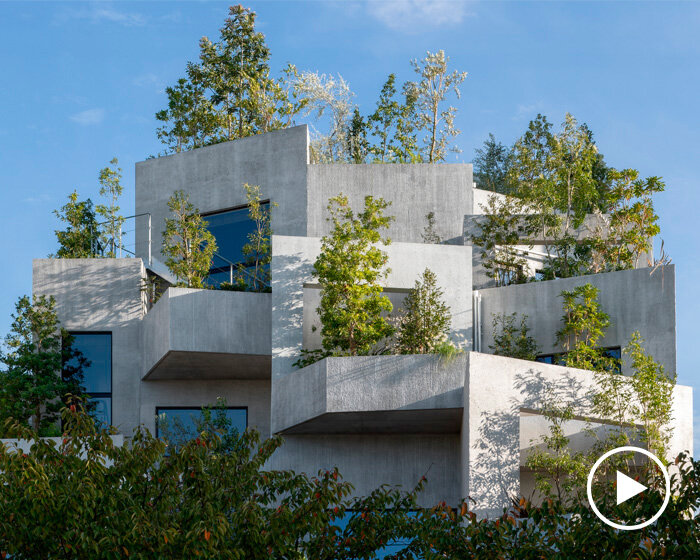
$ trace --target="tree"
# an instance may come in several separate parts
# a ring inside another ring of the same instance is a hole
[[[329,131],[325,134],[314,130],[314,136],[310,146],[312,163],[323,163],[348,161],[348,128],[351,114],[354,110],[352,99],[354,95],[346,81],[339,75],[335,76],[305,71],[300,73],[292,66],[290,71],[293,76],[293,89],[295,98],[300,99],[303,106],[304,116],[314,115],[315,119],[320,119],[328,113],[329,125]]]
[[[466,79],[467,73],[456,71],[449,73],[447,67],[449,59],[442,50],[435,53],[427,52],[427,56],[422,61],[412,60],[411,64],[420,78],[419,82],[407,82],[407,88],[416,103],[417,128],[426,132],[423,149],[425,157],[429,163],[444,161],[451,137],[458,135],[459,131],[454,126],[456,111],[455,107],[442,108],[447,97],[452,91],[459,99],[460,95],[459,85]]]
[[[365,163],[367,157],[369,152],[369,142],[367,138],[367,124],[361,115],[357,106],[354,110],[353,115],[348,128],[347,139],[347,144],[348,162],[358,164]]]
[[[215,238],[206,228],[207,222],[203,220],[198,211],[189,201],[189,196],[179,189],[169,198],[168,207],[172,214],[172,218],[166,218],[166,228],[163,234],[163,254],[167,259],[165,263],[171,273],[177,277],[180,285],[192,288],[202,288],[204,279],[208,276],[217,246]]]
[[[60,327],[55,307],[55,298],[42,295],[31,298],[26,296],[20,297],[16,304],[10,331],[4,342],[9,351],[0,355],[0,360],[7,370],[0,372],[0,419],[12,417],[25,425],[31,424],[34,436],[48,434],[59,418],[59,411],[68,394],[79,397],[85,394],[82,385],[82,368],[88,363],[71,345],[72,339],[68,333]]]
[[[598,342],[605,336],[605,332],[610,324],[609,315],[603,311],[598,301],[599,289],[591,284],[587,283],[568,291],[562,291],[560,295],[563,299],[564,316],[562,317],[563,327],[557,332],[556,337],[557,344],[561,344],[566,353],[566,366],[595,371],[617,370],[616,364],[610,362],[598,347]]]
[[[511,172],[513,179],[518,185],[518,195],[531,211],[529,233],[544,240],[548,254],[543,271],[545,279],[575,276],[585,273],[590,255],[589,247],[578,243],[574,233],[597,202],[598,192],[593,170],[597,157],[597,150],[587,125],[579,125],[575,118],[567,113],[559,133],[552,133],[550,123],[541,115],[531,122],[525,135],[515,144]]]
[[[497,287],[526,282],[527,278],[526,269],[527,263],[515,246],[522,242],[521,238],[523,231],[522,225],[523,220],[522,215],[523,211],[519,199],[511,197],[503,198],[494,194],[489,196],[487,205],[481,208],[485,214],[478,224],[478,231],[471,235],[471,242],[479,248],[482,263],[487,275],[495,280]]]
[[[54,210],[54,214],[63,222],[67,224],[65,230],[56,230],[55,234],[60,247],[55,256],[59,258],[93,258],[97,256],[99,233],[93,203],[89,198],[84,201],[78,201],[78,194],[76,190],[68,196],[68,202],[58,210]]]
[[[400,354],[424,354],[437,352],[441,345],[448,341],[451,322],[450,308],[443,302],[443,291],[437,286],[437,277],[431,270],[426,268],[421,277],[410,291],[404,300],[403,305],[405,312],[400,318],[397,336],[397,349]]]
[[[517,313],[508,314],[503,313],[493,315],[493,334],[494,344],[489,346],[495,355],[506,356],[526,360],[534,360],[539,353],[539,348],[534,338],[529,335],[529,327],[527,323],[527,315],[522,315],[519,326],[517,323]]]
[[[215,139],[220,125],[220,119],[214,107],[205,94],[205,87],[200,80],[180,78],[175,86],[166,88],[166,94],[168,98],[168,108],[155,113],[156,119],[164,124],[156,130],[158,138],[166,147],[166,153],[179,152],[200,147]]]
[[[473,163],[474,167],[474,180],[479,188],[497,193],[506,194],[510,194],[511,190],[509,180],[511,160],[511,149],[496,141],[494,134],[489,134],[488,139],[484,142],[483,147],[475,149],[475,155]]]
[[[353,211],[346,196],[341,194],[329,200],[328,209],[330,216],[327,220],[332,224],[332,231],[321,239],[321,251],[313,266],[321,288],[321,299],[318,311],[321,324],[322,347],[326,354],[355,356],[369,353],[375,344],[393,333],[393,329],[384,315],[392,310],[392,303],[382,292],[381,280],[388,274],[386,253],[380,249],[380,245],[387,245],[391,242],[380,231],[388,227],[393,218],[384,214],[389,204],[382,199],[366,196],[364,200],[364,211],[357,213]]]
[[[396,128],[403,108],[395,98],[397,92],[395,84],[396,76],[392,73],[388,77],[380,93],[375,112],[368,117],[368,124],[371,128],[372,135],[377,138],[378,143],[369,148],[370,153],[374,156],[374,161],[382,163],[391,162],[396,156],[397,147],[395,141]]]
[[[221,114],[227,140],[244,137],[282,127],[274,118],[274,113],[269,111],[274,102],[270,97],[277,95],[279,86],[270,76],[269,60],[270,51],[266,44],[264,35],[255,29],[256,13],[240,5],[229,8],[229,15],[220,31],[220,40],[215,43],[204,36],[200,41],[200,64],[188,64],[188,73],[191,78],[201,83],[211,91],[211,101]]]
[[[266,292],[271,290],[270,265],[272,257],[271,244],[272,229],[271,224],[271,210],[277,203],[269,203],[265,208],[261,203],[260,187],[256,185],[243,184],[246,195],[250,219],[255,225],[254,230],[248,234],[248,241],[241,250],[245,261],[239,265],[237,281],[239,287],[257,292]]]
[[[653,237],[659,233],[658,218],[653,205],[653,195],[664,191],[665,185],[659,177],[650,177],[640,180],[638,171],[633,169],[617,170],[609,168],[608,175],[611,184],[608,196],[608,230],[593,240],[593,245],[604,263],[602,267],[606,270],[615,270],[636,268],[641,257],[650,254]]]
[[[435,230],[435,226],[436,222],[434,212],[430,211],[426,216],[427,225],[424,229],[424,231],[421,235],[424,243],[429,244],[440,244],[442,240]]]
[[[116,257],[117,247],[121,247],[122,233],[122,226],[124,222],[124,218],[119,214],[120,208],[118,205],[118,201],[123,192],[123,188],[121,184],[122,170],[118,166],[118,161],[116,157],[109,162],[112,167],[107,166],[100,171],[98,178],[100,185],[100,195],[107,198],[107,204],[101,204],[96,206],[96,213],[103,219],[100,235],[103,246],[109,249],[105,255],[112,258]]]

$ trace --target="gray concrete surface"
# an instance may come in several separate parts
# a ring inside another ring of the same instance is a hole
[[[556,332],[562,328],[562,299],[559,294],[590,282],[600,290],[599,299],[602,310],[609,314],[611,323],[606,336],[599,344],[604,347],[626,346],[633,331],[639,331],[645,341],[645,349],[670,372],[676,372],[675,269],[673,264],[651,273],[651,269],[639,269],[613,272],[587,276],[480,290],[482,298],[482,350],[490,353],[489,346],[493,345],[493,314],[518,312],[518,317],[527,315],[531,333],[544,355],[562,350],[555,344]],[[629,374],[629,366],[625,363],[623,371]]]
[[[108,331],[112,333],[112,422],[123,434],[130,434],[139,423],[137,402],[140,388],[141,351],[140,323],[145,313],[144,295],[141,289],[145,271],[141,259],[35,259],[33,263],[33,293],[51,295],[56,298],[58,315],[63,327],[70,331]]]
[[[239,207],[247,203],[243,183],[260,186],[263,199],[271,199],[280,205],[272,211],[272,228],[277,233],[287,235],[306,235],[306,193],[308,150],[308,133],[306,125],[294,127],[201,148],[168,156],[145,160],[136,164],[135,176],[136,192],[135,213],[151,212],[152,217],[153,255],[161,261],[166,262],[160,254],[165,217],[170,217],[166,202],[176,190],[182,190],[190,194],[190,202],[203,213]],[[139,220],[136,235],[137,255],[145,258],[147,250],[147,232],[145,220]]]
[[[142,328],[144,344],[143,365],[143,375],[153,379],[192,377],[249,379],[254,378],[269,378],[271,347],[271,294],[180,288],[171,287],[161,297],[144,319]],[[165,358],[170,353],[197,353],[200,359],[182,366],[183,357],[174,360]],[[225,355],[231,357],[228,361],[224,360]]]
[[[363,164],[315,164],[308,167],[308,191],[307,204],[308,226],[306,234],[310,237],[320,237],[329,232],[330,226],[326,220],[328,199],[341,193],[348,197],[352,208],[359,213],[364,206],[364,196],[369,195],[393,202],[385,213],[396,217],[388,231],[389,238],[398,242],[421,243],[424,230],[427,224],[426,215],[430,212],[434,212],[437,233],[446,241],[451,240],[455,243],[461,243],[464,215],[472,212],[472,164]]]
[[[351,412],[428,411],[436,413],[436,418],[443,419],[442,409],[461,409],[466,363],[466,353],[448,360],[435,355],[371,356],[328,358],[276,380],[272,408],[272,432],[283,431],[302,423],[322,417],[316,429],[323,430],[324,424],[332,424],[335,415],[351,420],[357,418],[341,414]],[[414,417],[404,414],[396,416],[395,432],[420,430],[422,424],[430,422],[430,413],[424,412]],[[390,419],[384,415],[378,424],[385,430],[389,427]],[[367,432],[372,432],[372,423],[365,422],[364,427]],[[336,431],[343,428],[336,426]]]

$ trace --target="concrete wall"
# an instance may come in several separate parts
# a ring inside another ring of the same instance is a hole
[[[435,355],[367,356],[328,358],[276,380],[272,412],[272,431],[277,432],[325,414],[349,412],[394,411],[456,409],[462,409],[462,393],[466,368],[466,354],[447,360]],[[411,431],[410,423],[403,415],[395,431]],[[424,422],[429,421],[428,415],[421,415],[419,421]],[[372,431],[371,423],[366,423],[365,431]]]
[[[142,381],[141,386],[141,393],[139,411],[141,423],[155,435],[156,407],[174,406],[199,408],[216,404],[218,398],[224,398],[228,407],[248,407],[248,426],[257,429],[263,437],[270,437],[270,380],[222,380],[199,382],[176,380],[160,381]]]
[[[556,333],[562,326],[562,299],[558,294],[589,282],[600,289],[599,300],[602,310],[609,314],[611,323],[606,336],[599,344],[604,347],[625,346],[636,329],[645,340],[645,349],[670,372],[676,372],[675,267],[670,265],[651,273],[651,269],[639,269],[613,272],[594,275],[480,290],[482,301],[482,351],[491,352],[488,346],[493,344],[493,314],[518,312],[518,316],[527,315],[532,335],[536,340],[543,355],[562,350],[555,345]],[[623,372],[629,373],[629,368],[625,364]]]
[[[297,360],[304,342],[318,337],[312,331],[312,326],[319,324],[314,310],[316,306],[304,307],[304,289],[317,287],[313,274],[313,263],[320,251],[320,238],[287,237],[274,235],[273,239],[272,278],[272,348],[273,357],[272,374],[273,380],[294,371],[293,362]],[[439,286],[444,290],[444,300],[451,310],[452,322],[450,337],[456,344],[464,348],[470,348],[472,337],[472,301],[470,288],[471,276],[471,248],[462,246],[432,245],[417,243],[394,243],[384,248],[389,257],[388,265],[391,270],[384,284],[385,288],[404,290],[411,289],[425,268],[429,268],[436,274]]]
[[[108,331],[112,333],[112,422],[122,433],[130,434],[139,422],[137,402],[140,388],[141,353],[140,323],[145,310],[141,288],[145,273],[141,259],[38,259],[33,261],[33,294],[53,295],[57,302],[57,313],[64,329],[76,331]]]
[[[520,473],[521,437],[527,441],[538,436],[542,431],[520,434],[522,412],[538,412],[549,397],[553,397],[575,404],[574,415],[580,418],[591,416],[589,392],[596,387],[595,376],[593,372],[471,352],[468,357],[469,362],[464,394],[464,410],[462,436],[462,496],[468,495],[476,501],[475,511],[481,515],[495,516],[502,514],[502,509],[510,504],[510,497],[520,495]],[[677,385],[674,390],[673,437],[669,447],[669,456],[674,457],[680,452],[686,450],[693,452],[692,404],[692,388]],[[639,419],[629,418],[630,422],[637,423]]]
[[[472,164],[363,164],[315,164],[308,167],[308,197],[307,201],[308,227],[306,236],[317,237],[327,234],[331,226],[326,222],[328,199],[342,192],[349,198],[352,208],[359,212],[364,206],[364,197],[369,194],[392,202],[386,213],[396,218],[387,232],[392,241],[421,243],[424,230],[427,224],[426,215],[434,211],[436,223],[436,232],[444,239],[461,244],[462,231],[464,215],[472,212]]]
[[[170,216],[166,201],[179,188],[190,194],[191,203],[203,213],[245,205],[246,199],[242,184],[260,185],[263,199],[270,199],[279,205],[272,212],[272,231],[285,235],[306,235],[306,181],[308,157],[308,134],[306,124],[266,134],[249,137],[137,163],[135,171],[136,213],[150,212],[152,216],[153,256],[159,260],[164,260],[160,253],[165,218]],[[136,237],[137,255],[145,258],[147,251],[147,232],[144,219],[139,219]]]
[[[354,435],[334,436],[297,435],[285,437],[285,442],[281,449],[274,454],[270,461],[270,469],[287,469],[314,474],[320,469],[331,469],[337,466],[345,479],[353,484],[355,496],[367,495],[381,484],[399,485],[406,491],[413,489],[423,475],[427,477],[426,489],[419,495],[419,506],[430,507],[443,500],[449,503],[456,503],[455,497],[459,495],[459,435],[453,435]]]
[[[144,355],[143,360],[143,374],[148,373],[170,351],[271,356],[271,294],[180,288],[169,288],[143,320]]]

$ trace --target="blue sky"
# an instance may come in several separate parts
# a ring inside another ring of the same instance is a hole
[[[457,0],[416,2],[247,2],[258,14],[259,29],[266,34],[275,72],[291,61],[301,69],[342,74],[356,94],[356,102],[364,113],[371,111],[387,74],[395,72],[400,82],[412,78],[409,60],[440,49],[447,51],[453,67],[470,73],[462,88],[457,125],[462,131],[457,142],[463,151],[449,160],[471,162],[475,150],[492,131],[501,142],[512,143],[539,111],[558,124],[567,110],[589,125],[608,164],[619,168],[634,167],[643,175],[661,175],[668,189],[656,200],[666,249],[677,266],[678,381],[700,389],[695,330],[700,304],[697,296],[700,192],[697,185],[700,71],[700,3],[687,2],[464,2]],[[31,259],[55,252],[56,219],[51,214],[72,190],[97,199],[97,171],[116,155],[124,169],[124,211],[133,212],[133,164],[161,150],[155,134],[154,113],[165,105],[164,88],[183,75],[186,62],[196,58],[199,37],[215,37],[227,13],[228,3],[208,2],[0,3],[0,52],[3,75],[0,97],[0,226],[4,270],[0,282],[0,337],[7,332],[15,300],[31,290]],[[696,455],[700,455],[700,398],[696,397]]]

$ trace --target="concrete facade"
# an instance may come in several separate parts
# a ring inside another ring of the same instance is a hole
[[[224,211],[245,205],[244,183],[260,185],[264,198],[278,205],[273,211],[271,293],[247,293],[170,287],[150,309],[146,304],[143,288],[146,271],[157,275],[163,266],[148,262],[148,233],[143,217],[137,223],[137,257],[133,259],[35,260],[33,293],[56,296],[60,321],[70,331],[112,332],[113,423],[127,438],[138,425],[154,430],[156,407],[202,407],[224,397],[229,406],[247,408],[248,425],[265,436],[281,432],[287,441],[271,460],[271,467],[313,472],[337,466],[360,495],[386,483],[412,488],[424,474],[429,480],[420,504],[428,506],[442,500],[453,505],[470,495],[480,515],[496,515],[532,483],[521,467],[536,438],[547,429],[540,416],[544,388],[552,385],[581,392],[571,395],[585,412],[585,391],[595,383],[592,373],[491,355],[493,314],[518,312],[529,316],[531,329],[544,354],[561,350],[553,343],[562,316],[560,292],[589,281],[601,289],[601,303],[613,321],[603,345],[623,347],[635,329],[644,336],[646,348],[671,371],[675,371],[675,271],[642,269],[508,287],[474,290],[481,287],[478,256],[464,237],[465,218],[475,215],[487,195],[474,188],[471,165],[309,165],[308,131],[302,126],[137,163],[136,170],[136,213],[151,215],[152,256],[158,262],[169,197],[179,188],[189,193],[191,202],[202,212]],[[425,267],[434,271],[452,314],[450,338],[463,352],[450,360],[433,355],[400,356],[390,355],[328,358],[300,370],[293,365],[302,350],[320,345],[318,313],[319,287],[313,269],[323,235],[329,231],[326,209],[329,198],[343,192],[358,210],[367,194],[392,201],[388,213],[395,217],[388,234],[393,242],[385,248],[391,269],[382,286],[397,310]],[[686,387],[675,388],[673,451],[692,450],[692,391]],[[422,238],[428,213],[433,211],[442,244],[424,244]],[[580,423],[568,427],[575,445],[582,445]]]

